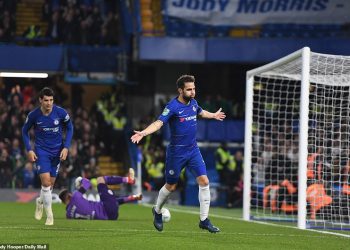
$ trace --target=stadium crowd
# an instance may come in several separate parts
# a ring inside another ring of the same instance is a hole
[[[242,150],[236,150],[233,154],[228,147],[227,143],[223,143],[215,150],[216,170],[218,174],[221,186],[221,188],[226,194],[226,207],[229,208],[242,206],[243,202],[243,170],[244,166],[243,159],[244,161],[243,154]]]
[[[16,0],[0,0],[0,42],[11,42],[15,35],[16,25],[15,19],[16,9]]]
[[[90,45],[119,45],[121,42],[121,22],[119,18],[117,1],[109,1],[105,0],[99,1],[92,1],[87,0],[83,1],[73,0],[69,0],[65,1],[45,1],[43,8],[43,19],[49,23],[46,36],[56,43]]]
[[[288,99],[282,104],[277,105],[267,93],[259,103],[254,105],[254,124],[252,129],[253,135],[252,170],[253,206],[268,208],[273,212],[296,213],[298,197],[299,143],[299,126],[295,123],[300,117],[293,98]],[[349,202],[349,186],[350,182],[349,175],[350,167],[348,143],[348,120],[335,120],[333,114],[329,114],[326,108],[322,105],[315,107],[311,105],[309,117],[310,119],[308,133],[307,186],[306,190],[308,206],[312,219],[316,219],[317,213],[330,208],[330,204],[340,210]],[[338,211],[334,210],[328,214],[340,215],[347,211]],[[329,124],[333,124],[331,130]],[[260,89],[255,91],[265,91]]]
[[[117,46],[122,44],[122,34],[121,21],[119,15],[119,10],[117,1],[103,0],[67,0],[63,1],[53,0],[47,0],[43,2],[41,17],[44,22],[47,22],[47,27],[46,34],[42,34],[42,27],[38,24],[33,23],[26,29],[22,35],[26,44],[37,44],[30,42],[38,40],[38,44],[41,40],[47,43],[53,43],[75,45],[104,45]],[[16,37],[16,5],[18,1],[14,0],[0,0],[0,42],[6,43],[24,40]]]

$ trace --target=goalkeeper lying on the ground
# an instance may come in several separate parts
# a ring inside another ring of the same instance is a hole
[[[100,196],[100,202],[90,201],[84,198],[83,195],[92,185],[88,179],[80,177],[77,178],[75,184],[77,190],[72,193],[65,189],[60,192],[59,196],[63,203],[67,205],[66,210],[66,217],[69,219],[85,219],[108,220],[117,220],[118,216],[119,205],[137,200],[141,200],[142,196],[141,194],[122,197],[116,197],[111,190],[109,190],[107,185],[113,185],[122,183],[133,184],[135,183],[134,171],[131,167],[129,170],[128,176],[124,177],[116,176],[105,176],[97,178],[97,189]]]

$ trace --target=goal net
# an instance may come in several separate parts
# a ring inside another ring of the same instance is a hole
[[[312,53],[308,47],[303,49],[262,67],[247,72],[246,117],[245,146],[245,160],[244,219],[283,221],[297,222],[299,228],[316,228],[350,230],[350,180],[349,176],[350,162],[350,57]]]

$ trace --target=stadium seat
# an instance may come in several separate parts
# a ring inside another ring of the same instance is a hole
[[[229,33],[230,28],[229,27],[225,27],[219,26],[220,27],[215,27],[213,28],[211,33],[212,33],[213,36],[218,37],[227,37]]]

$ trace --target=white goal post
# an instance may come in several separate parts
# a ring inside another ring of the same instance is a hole
[[[271,63],[247,72],[246,95],[245,153],[244,172],[244,192],[243,215],[244,220],[266,220],[296,222],[299,229],[314,228],[350,230],[350,180],[349,176],[350,160],[350,57],[346,56],[330,55],[312,52],[306,47]]]

